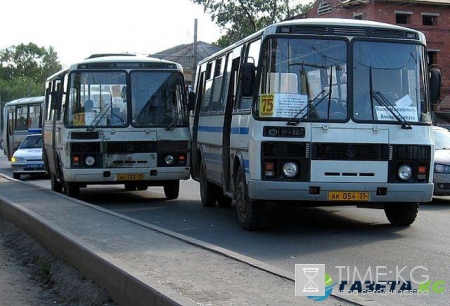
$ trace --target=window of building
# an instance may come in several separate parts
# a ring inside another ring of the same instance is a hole
[[[438,25],[437,24],[438,14],[436,14],[422,13],[422,21],[423,25],[432,26]]]
[[[428,50],[428,54],[429,62],[430,65],[437,64],[437,53],[439,52],[432,50]]]
[[[317,14],[318,16],[328,14],[333,12],[333,9],[330,3],[325,1],[322,1],[319,5],[317,10]]]
[[[411,22],[411,17],[412,13],[408,12],[396,12],[396,23],[399,24],[410,24]]]
[[[355,13],[353,14],[353,18],[358,20],[362,20],[363,14],[362,12],[358,12],[360,13]]]

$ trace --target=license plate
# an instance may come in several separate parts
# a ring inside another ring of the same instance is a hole
[[[332,191],[328,193],[328,200],[331,201],[369,201],[369,193],[367,192],[336,192]]]
[[[116,177],[117,180],[143,180],[145,177],[145,175],[143,174],[117,174]]]
[[[26,168],[36,169],[40,169],[45,167],[44,166],[43,164],[28,164],[27,163]]]

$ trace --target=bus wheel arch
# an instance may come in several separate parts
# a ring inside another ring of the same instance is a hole
[[[265,227],[265,201],[250,199],[248,195],[248,188],[245,173],[245,169],[243,165],[240,165],[238,169],[236,174],[234,195],[234,199],[236,203],[236,209],[241,227],[245,230],[253,231],[254,230],[259,230]]]
[[[203,207],[214,207],[216,203],[218,195],[218,186],[210,182],[207,177],[206,165],[203,158],[199,158],[199,172],[200,190],[200,194],[201,202]],[[201,157],[203,155],[198,155]]]

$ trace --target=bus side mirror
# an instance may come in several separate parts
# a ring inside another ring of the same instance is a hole
[[[195,106],[196,95],[194,91],[189,91],[188,96],[188,107],[190,111],[194,110]]]
[[[242,69],[242,96],[244,97],[248,97],[252,96],[253,92],[253,89],[255,81],[255,72],[256,68],[254,63],[244,63]]]
[[[436,68],[432,68],[430,71],[430,86],[431,102],[433,105],[437,105],[440,103],[441,99],[441,82],[442,84],[441,77],[441,73],[440,69]]]

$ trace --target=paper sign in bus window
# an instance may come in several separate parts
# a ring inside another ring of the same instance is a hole
[[[308,98],[307,95],[293,94],[283,94],[263,94],[260,96],[259,115],[262,117],[278,117],[291,118],[297,115],[301,111],[303,112],[296,117],[302,117],[307,111],[306,107]]]
[[[389,106],[389,108],[395,108],[399,114],[407,121],[412,122],[418,122],[419,118],[418,119],[417,107],[413,106],[413,101],[408,94],[395,102],[395,106]],[[384,106],[375,106],[376,115],[378,120],[382,120],[395,121],[396,119],[390,110],[389,110]]]

